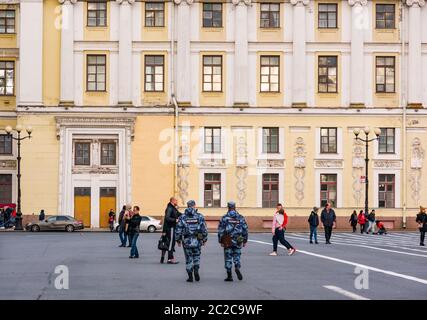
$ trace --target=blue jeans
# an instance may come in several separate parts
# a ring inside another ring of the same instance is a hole
[[[317,226],[314,226],[310,225],[310,242],[312,242],[313,236],[314,235],[315,242],[319,241],[317,239]]]
[[[131,237],[131,247],[130,256],[135,257],[139,257],[139,254],[137,246],[137,242],[139,235],[139,233],[133,233]]]
[[[122,245],[126,246],[127,236],[123,228],[119,227],[119,237]]]

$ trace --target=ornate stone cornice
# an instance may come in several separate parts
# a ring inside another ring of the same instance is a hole
[[[126,2],[131,5],[136,2],[134,1],[136,0],[117,0],[115,1],[119,4],[127,3]]]
[[[180,0],[174,0],[174,2],[176,5],[180,5],[181,3],[185,2],[189,5],[193,4],[194,2],[194,0],[184,0],[186,1]]]
[[[260,168],[284,168],[285,166],[285,162],[284,160],[268,159],[257,160],[257,167]]]
[[[406,0],[405,2],[407,6],[412,7],[412,6],[416,6],[423,7],[425,4],[425,0]]]
[[[368,2],[367,0],[348,0],[349,5],[352,6],[358,5],[362,6],[366,6]]]
[[[309,5],[310,1],[311,0],[292,0],[290,1],[292,5],[301,5],[305,6]]]
[[[342,160],[337,160],[333,159],[335,160],[315,160],[315,168],[343,168],[344,166],[344,161]]]
[[[72,4],[76,4],[77,2],[77,0],[58,0],[60,4],[64,4],[68,2],[68,3]]]
[[[402,161],[400,160],[374,160],[373,163],[373,167],[376,168],[399,169],[403,168],[402,167]]]
[[[252,4],[252,0],[232,0],[232,4],[236,6],[240,4],[241,3],[247,6],[250,6]]]

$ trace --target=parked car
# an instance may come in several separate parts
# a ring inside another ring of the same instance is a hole
[[[142,218],[140,225],[140,230],[143,231],[147,231],[151,233],[152,233],[158,230],[161,230],[163,226],[162,227],[161,221],[150,216],[141,216]],[[119,225],[116,221],[114,225],[116,231],[118,232],[118,229]]]
[[[63,231],[72,232],[75,230],[80,230],[84,229],[83,221],[79,221],[70,216],[58,215],[56,216],[52,216],[43,221],[39,221],[33,222],[28,223],[25,228],[28,231],[36,232],[41,231]]]

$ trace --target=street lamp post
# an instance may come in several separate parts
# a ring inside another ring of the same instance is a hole
[[[356,140],[360,141],[365,143],[365,214],[368,214],[369,206],[369,192],[368,194],[369,186],[368,172],[369,156],[368,152],[369,150],[369,143],[373,141],[378,140],[381,133],[381,130],[378,128],[375,129],[374,132],[376,136],[375,138],[369,139],[370,128],[366,126],[363,130],[364,134],[365,132],[365,137],[364,139],[360,138],[359,139],[360,129],[354,129],[353,131]]]
[[[13,136],[13,130],[11,126],[6,126],[5,130],[8,136],[17,141],[17,147],[18,152],[17,159],[17,170],[18,168],[17,177],[17,185],[18,189],[17,204],[16,221],[15,230],[23,230],[22,222],[21,199],[21,149],[20,151],[21,145],[21,141],[26,139],[30,139],[33,129],[29,126],[26,128],[27,136],[21,137],[21,133],[23,129],[22,125],[17,125],[15,129],[17,134],[17,138]]]

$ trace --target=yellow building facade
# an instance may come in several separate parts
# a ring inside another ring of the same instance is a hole
[[[427,143],[427,50],[427,8],[424,1],[308,0],[275,1],[138,1],[16,0],[0,6],[0,203],[17,203],[17,147],[2,130],[8,125],[32,126],[32,138],[22,143],[22,210],[25,216],[45,210],[47,214],[67,214],[84,221],[86,227],[106,227],[109,208],[118,212],[125,203],[139,204],[144,214],[161,217],[170,196],[178,197],[181,208],[190,199],[194,199],[211,227],[225,213],[227,201],[233,200],[254,229],[268,228],[276,203],[283,203],[290,218],[290,228],[303,228],[313,206],[321,207],[330,201],[339,216],[338,227],[345,228],[351,212],[365,208],[365,146],[354,139],[354,129],[369,127],[371,139],[375,128],[381,128],[381,136],[369,146],[369,205],[390,228],[415,227],[414,217],[420,205],[425,205],[427,167],[424,161],[424,150]]]

